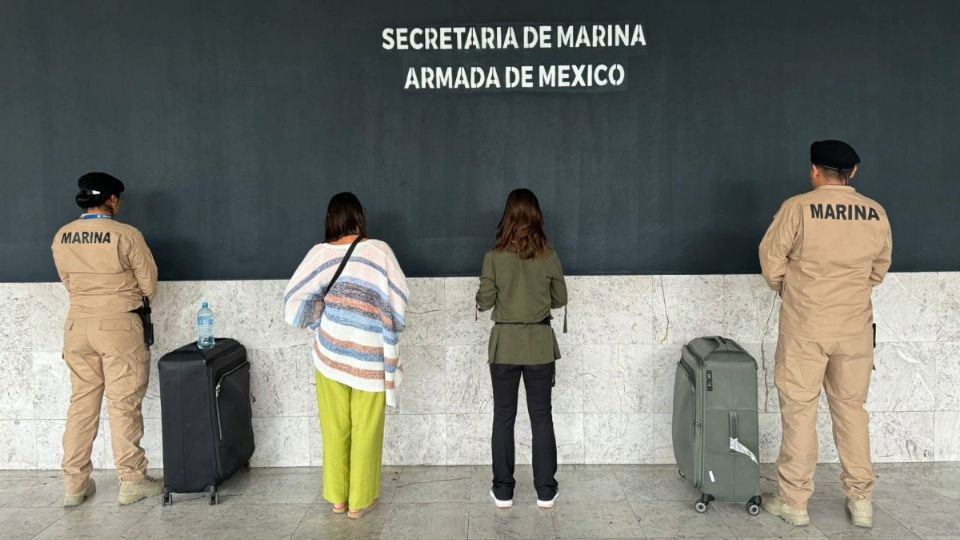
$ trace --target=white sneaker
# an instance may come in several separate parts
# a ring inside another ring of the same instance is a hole
[[[512,499],[510,500],[498,500],[494,493],[491,489],[490,494],[491,498],[493,499],[497,508],[504,509],[511,508],[513,503]]]
[[[538,499],[537,502],[537,506],[540,508],[550,508],[554,507],[554,505],[559,495],[558,491],[551,500],[546,501]]]

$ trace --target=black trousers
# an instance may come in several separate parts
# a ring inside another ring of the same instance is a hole
[[[555,478],[557,467],[557,453],[551,403],[555,372],[555,363],[535,365],[490,364],[494,403],[494,414],[492,436],[493,488],[494,495],[501,500],[512,500],[515,483],[515,451],[514,428],[517,411],[519,383],[522,375],[527,397],[527,406],[532,428],[532,456],[535,487],[539,500],[552,500],[557,492],[558,484]]]

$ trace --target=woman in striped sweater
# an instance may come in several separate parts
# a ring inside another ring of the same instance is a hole
[[[314,332],[312,355],[316,369],[317,396],[324,450],[324,498],[333,504],[333,513],[347,513],[350,518],[359,518],[374,507],[379,499],[385,406],[396,407],[395,388],[400,383],[399,335],[404,328],[408,292],[405,277],[390,247],[383,241],[366,239],[366,219],[360,201],[351,193],[339,193],[330,200],[326,217],[326,241],[312,248],[294,274],[285,291],[285,320],[292,325]],[[345,258],[341,275],[335,277]]]

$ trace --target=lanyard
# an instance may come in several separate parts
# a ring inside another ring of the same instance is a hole
[[[85,214],[79,218],[83,220],[104,219],[113,219],[112,215],[106,214]]]

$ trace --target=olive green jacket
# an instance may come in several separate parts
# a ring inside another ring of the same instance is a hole
[[[542,257],[524,260],[514,253],[505,251],[489,251],[484,258],[476,300],[478,310],[483,311],[493,308],[491,319],[496,323],[491,332],[489,344],[489,362],[496,364],[540,364],[552,362],[561,357],[558,343],[550,322],[550,309],[565,306],[567,302],[567,291],[561,263],[555,251],[551,249]]]

